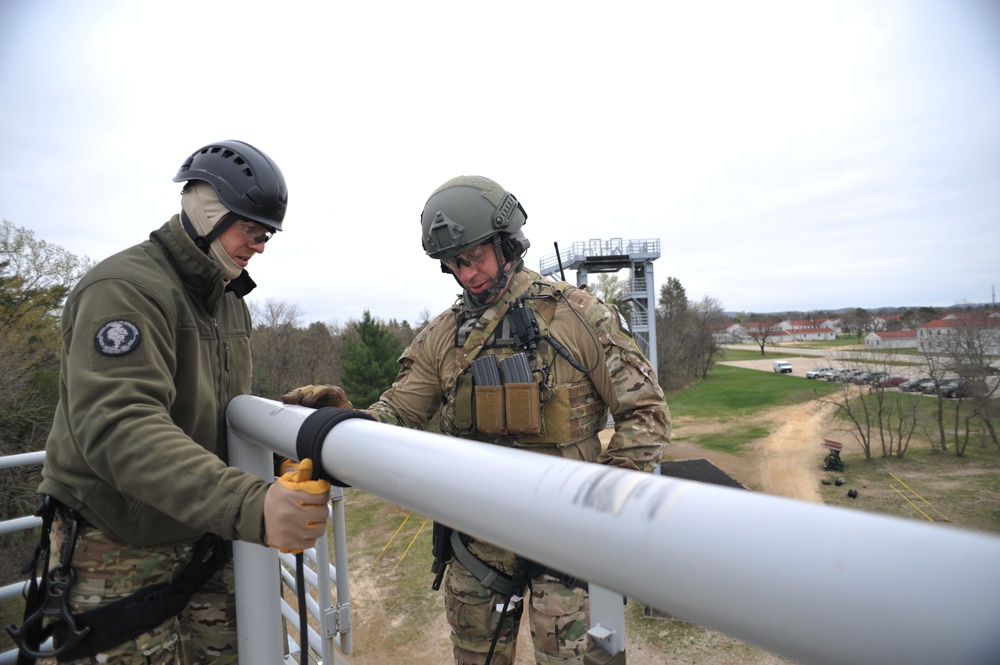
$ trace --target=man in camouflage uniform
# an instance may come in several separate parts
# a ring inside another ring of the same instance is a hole
[[[462,176],[446,182],[430,196],[421,214],[423,248],[464,289],[457,302],[423,328],[399,359],[402,367],[392,387],[365,411],[381,422],[421,429],[440,411],[440,427],[445,434],[574,459],[643,471],[655,470],[670,434],[670,414],[654,373],[617,309],[583,289],[545,278],[522,265],[529,243],[521,230],[527,215],[518,201],[495,182],[484,177]],[[521,607],[515,599],[505,617],[500,615],[510,589],[484,586],[484,571],[498,571],[510,581],[519,563],[516,554],[461,534],[450,540],[466,556],[453,559],[447,573],[445,601],[456,665],[484,665],[499,625],[492,665],[513,665]],[[588,625],[587,591],[550,570],[531,567],[529,616],[537,664],[583,663]],[[474,380],[473,363],[492,355],[502,369],[510,362],[527,361],[529,378],[505,376],[502,386]],[[306,386],[290,392],[283,400],[308,406],[350,406],[340,387]],[[616,429],[605,451],[599,439],[610,409]]]
[[[65,612],[45,617],[61,662],[123,664],[234,663],[238,661],[232,563],[226,564],[221,539],[240,540],[289,550],[309,548],[325,530],[328,498],[294,483],[274,483],[227,465],[225,408],[233,397],[250,392],[252,324],[243,296],[255,286],[245,268],[277,229],[281,231],[288,193],[280,169],[266,154],[241,141],[222,141],[197,150],[183,163],[173,181],[184,182],[180,211],[142,242],[95,265],[69,295],[63,312],[59,402],[48,442],[39,493],[45,496],[45,526],[52,524],[48,563],[57,578],[68,580],[68,594],[46,596]],[[162,602],[136,602],[136,592],[176,582],[186,569],[212,574],[205,585],[189,584],[167,611]],[[38,624],[27,620],[22,629],[26,645],[38,652]],[[75,621],[91,628],[83,641],[66,640]],[[119,600],[131,604],[99,622],[94,616]],[[43,528],[43,552],[50,531]],[[29,595],[29,610],[40,594]],[[195,545],[211,543],[209,553]]]

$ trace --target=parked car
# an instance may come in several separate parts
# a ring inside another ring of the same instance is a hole
[[[850,382],[853,376],[861,372],[856,369],[845,368],[840,370],[829,379],[840,382]]]
[[[906,381],[906,378],[901,376],[887,375],[879,378],[874,381],[873,384],[882,387],[899,387],[902,383]]]
[[[872,373],[867,371],[863,371],[858,373],[851,377],[850,382],[856,384],[861,385],[868,384],[872,379]]]
[[[830,368],[823,372],[821,372],[818,378],[830,381],[837,374],[839,370],[835,368]]]
[[[943,384],[940,389],[940,392],[943,397],[950,398],[957,398],[969,396],[969,386],[967,380],[959,378]]]
[[[937,394],[939,391],[941,386],[950,381],[950,379],[929,379],[920,385],[920,389],[923,394]]]
[[[788,361],[775,360],[773,363],[773,371],[776,373],[792,373],[793,369],[792,365]]]
[[[864,384],[869,385],[875,385],[883,379],[889,376],[889,372],[870,372],[868,377],[864,380]]]
[[[941,386],[941,395],[944,397],[967,397],[971,395],[975,385],[982,385],[981,381],[959,378],[961,379],[954,379]]]
[[[909,379],[899,384],[899,388],[903,391],[908,392],[920,392],[920,385],[925,382],[932,380],[927,377],[918,377]]]
[[[824,372],[829,371],[833,371],[833,367],[819,367],[807,371],[805,375],[807,379],[819,379]]]

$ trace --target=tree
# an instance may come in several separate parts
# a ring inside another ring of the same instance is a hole
[[[60,247],[35,238],[33,232],[4,220],[0,225],[0,376],[4,377],[0,389],[0,453],[9,454],[41,449],[47,434],[57,397],[58,360],[61,346],[59,326],[59,313],[67,294],[93,263],[85,258],[79,258]]]
[[[615,306],[627,320],[631,320],[632,312],[632,301],[625,298],[630,294],[630,283],[615,274],[609,273],[598,273],[596,283],[591,286],[592,291],[606,303]]]
[[[302,314],[298,305],[268,299],[262,307],[253,301],[250,306],[255,326],[252,345],[254,367],[251,393],[276,400],[290,388],[310,384],[338,384],[340,380],[340,360],[343,355],[343,340],[337,325],[314,322],[304,329],[298,326]]]
[[[956,442],[956,455],[962,456],[969,441],[972,421],[981,421],[993,444],[1000,447],[995,423],[1000,414],[996,399],[999,383],[990,376],[993,369],[990,364],[992,357],[1000,351],[1000,317],[993,316],[991,312],[981,309],[967,312],[952,319],[950,329],[945,337],[946,365],[963,384],[963,389],[957,393],[956,412],[954,423],[954,434]],[[964,432],[959,436],[959,412],[964,399],[970,408],[964,418]]]
[[[679,280],[674,277],[668,277],[666,283],[661,286],[660,294],[658,304],[663,316],[668,320],[679,320],[684,313],[686,313],[689,305],[685,289]]]
[[[697,371],[702,379],[706,378],[708,373],[722,349],[714,333],[715,329],[726,322],[726,318],[722,304],[715,298],[705,295],[691,310],[695,318],[694,323],[697,329],[697,333],[693,339],[692,352],[691,357]]]
[[[697,305],[688,302],[684,288],[678,279],[670,277],[661,289],[659,302],[660,306],[657,310],[657,336],[658,378],[664,390],[670,391],[680,389],[699,377],[704,379],[721,349],[714,335],[714,325],[724,319],[722,307],[716,299],[705,296]]]
[[[0,225],[0,378],[0,456],[42,450],[48,435],[58,397],[58,362],[61,346],[59,324],[59,313],[66,296],[79,279],[92,265],[89,260],[77,257],[60,247],[35,238],[33,232],[4,220]],[[0,469],[0,518],[6,519],[30,514],[37,504],[38,469]],[[0,563],[0,576],[9,573],[5,565],[23,559],[19,548],[26,544],[25,534],[0,535],[0,549],[6,551],[7,562]]]
[[[843,379],[839,391],[819,400],[824,403],[832,406],[839,414],[845,430],[859,445],[866,458],[871,459],[878,444],[882,458],[903,457],[907,451],[918,423],[917,414],[920,397],[888,388],[884,382],[874,381],[859,385]],[[871,374],[878,373],[889,376],[897,360],[893,351],[874,354],[864,362],[854,364],[853,369]]]
[[[761,355],[765,355],[765,347],[781,332],[776,323],[771,318],[764,315],[758,315],[752,314],[740,321],[743,332],[759,346]]]
[[[872,316],[866,309],[858,307],[854,309],[851,313],[843,318],[843,327],[845,332],[849,334],[854,333],[860,340],[866,333],[871,331],[872,323]]]
[[[361,322],[354,321],[349,324],[345,342],[345,355],[342,366],[342,382],[349,399],[360,408],[376,402],[384,391],[390,387],[399,369],[397,362],[404,346],[393,334],[389,326],[374,319],[368,310],[364,310]]]

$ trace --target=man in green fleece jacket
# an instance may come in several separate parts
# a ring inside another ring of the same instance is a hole
[[[325,529],[328,496],[288,484],[272,483],[227,465],[226,406],[233,397],[251,391],[251,321],[244,297],[255,285],[245,270],[248,263],[282,227],[288,192],[280,169],[267,155],[245,142],[224,140],[197,150],[183,164],[173,181],[186,183],[181,194],[181,211],[141,243],[102,261],[82,279],[67,299],[63,315],[60,399],[52,428],[39,492],[54,506],[49,566],[59,565],[66,541],[74,541],[69,606],[77,617],[154,585],[173,582],[191,561],[204,534],[291,550],[310,548]],[[220,567],[180,611],[118,644],[73,661],[99,663],[237,663],[234,593],[231,562]],[[197,550],[199,560],[213,557]]]

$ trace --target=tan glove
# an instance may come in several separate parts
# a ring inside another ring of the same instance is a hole
[[[281,465],[282,476],[267,489],[264,505],[264,521],[265,543],[282,551],[297,553],[314,545],[316,540],[324,534],[328,517],[328,503],[330,484],[324,480],[311,480],[313,467],[310,458],[297,463],[286,460]]]
[[[354,409],[353,405],[348,399],[343,389],[337,386],[329,385],[307,385],[292,390],[282,396],[282,402],[286,404],[298,404],[312,408],[334,407],[346,409]]]

